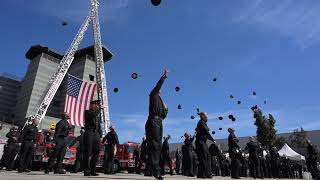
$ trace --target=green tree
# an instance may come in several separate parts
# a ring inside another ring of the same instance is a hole
[[[307,136],[305,131],[301,126],[299,130],[299,128],[295,129],[291,135],[289,137],[289,145],[295,148],[304,148],[306,145]]]
[[[268,141],[269,134],[269,130],[266,118],[263,115],[262,111],[260,109],[256,109],[254,112],[255,123],[254,124],[257,128],[256,134],[257,138],[257,139],[261,144],[262,146],[269,147],[269,139]]]
[[[269,147],[274,147],[277,139],[276,135],[277,131],[275,128],[276,121],[272,115],[273,114],[269,114],[268,123],[269,134],[268,139],[269,143],[268,141]]]
[[[273,147],[277,147],[277,149],[279,149],[283,147],[285,143],[288,143],[286,138],[282,136],[278,137],[280,138],[276,138],[275,142]]]
[[[270,113],[268,118],[266,118],[263,114],[262,110],[257,107],[253,110],[254,114],[255,122],[254,124],[257,128],[256,134],[257,138],[258,141],[264,146],[268,148],[275,146],[277,138],[276,139],[276,134],[277,132],[275,128],[276,120]]]

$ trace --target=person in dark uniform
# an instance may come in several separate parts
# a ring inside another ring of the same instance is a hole
[[[72,173],[76,173],[83,170],[83,160],[84,144],[84,130],[82,127],[80,131],[80,136],[78,136],[70,143],[69,148],[73,147],[76,144],[74,143],[79,143],[77,144],[76,153],[76,159],[73,167],[73,171],[70,172]]]
[[[248,168],[249,170],[248,165],[248,157],[244,154],[242,154],[241,165],[241,171],[242,177],[248,177]]]
[[[207,113],[203,112],[199,113],[201,119],[199,121],[195,130],[196,132],[196,140],[195,142],[197,154],[199,161],[198,171],[197,178],[212,178],[211,171],[211,162],[209,158],[211,157],[207,144],[206,144],[208,139],[212,141],[213,142],[214,140],[210,133],[209,134],[209,129],[207,125],[208,117]]]
[[[268,174],[268,178],[272,178],[271,164],[271,160],[270,151],[268,150],[266,150],[266,154],[267,153],[265,157],[266,161]]]
[[[107,155],[105,164],[104,170],[104,174],[115,174],[114,169],[114,160],[115,150],[117,154],[118,153],[120,152],[120,146],[117,133],[116,134],[115,128],[114,126],[110,126],[109,130],[110,130],[107,134],[103,139],[102,143],[105,144],[103,143],[107,142],[106,150],[105,151],[105,155]]]
[[[6,134],[7,139],[8,138],[6,146],[4,149],[4,153],[1,160],[1,170],[2,168],[2,167],[6,167],[6,171],[12,171],[14,165],[14,161],[16,156],[19,151],[18,139],[20,134],[17,128],[15,127],[13,127],[9,129],[11,130]]]
[[[226,165],[226,159],[223,153],[221,151],[217,156],[217,158],[220,170],[220,175],[223,177],[227,176],[226,175],[226,167],[225,169]]]
[[[66,172],[63,168],[63,162],[66,152],[67,146],[67,142],[65,138],[68,137],[69,132],[70,130],[70,126],[68,121],[70,117],[68,113],[63,113],[61,119],[56,125],[53,141],[55,145],[54,146],[53,152],[50,157],[47,165],[45,170],[45,174],[49,174],[49,172],[53,170],[54,165],[55,165],[54,172],[56,174],[66,174]],[[55,163],[57,160],[56,165]]]
[[[262,178],[266,178],[268,177],[268,173],[267,168],[266,159],[264,153],[265,152],[263,147],[262,146],[260,142],[259,141],[259,146],[258,153],[260,164],[260,170]]]
[[[177,148],[175,156],[176,160],[176,174],[178,175],[182,174],[180,172],[182,160],[182,155],[179,149]]]
[[[19,158],[18,173],[26,172],[30,172],[30,170],[28,168],[28,167],[31,162],[33,156],[34,150],[36,143],[36,139],[38,131],[37,125],[38,127],[39,121],[36,119],[32,119],[32,124],[30,124],[26,125],[24,129],[22,130],[20,135],[19,137],[19,141],[21,144],[20,152],[19,154]]]
[[[165,175],[165,165],[167,164],[170,170],[170,175],[174,175],[173,169],[172,166],[172,161],[170,157],[169,146],[168,140],[171,138],[170,135],[168,135],[164,137],[164,139],[161,151],[160,162],[160,171],[161,175]]]
[[[194,177],[194,150],[193,143],[195,136],[192,137],[192,135],[187,133],[184,134],[185,139],[184,144],[185,152],[184,156],[185,160],[184,169],[184,174],[185,176]]]
[[[90,104],[90,109],[85,111],[85,121],[84,146],[83,162],[84,170],[84,176],[97,176],[100,175],[96,173],[96,165],[99,155],[100,147],[102,139],[101,119],[100,112],[101,110],[99,106],[100,102],[99,100],[95,100],[97,101],[92,101]]]
[[[250,140],[246,145],[245,149],[249,154],[249,160],[250,168],[249,166],[250,175],[254,178],[261,178],[260,167],[260,163],[258,155],[259,146],[258,145],[254,140],[253,137],[249,137],[249,141]]]
[[[272,147],[270,150],[270,154],[271,170],[272,178],[280,178],[280,157],[276,148],[277,147]]]
[[[149,114],[148,119],[145,125],[145,129],[147,142],[148,146],[148,157],[147,166],[151,168],[152,172],[152,175],[157,179],[163,179],[163,178],[160,174],[160,164],[159,166],[160,159],[160,155],[162,143],[163,128],[162,121],[166,118],[168,109],[163,101],[160,96],[160,90],[164,82],[168,75],[169,71],[165,70],[164,74],[162,75],[155,88],[151,91],[150,96],[149,103]]]
[[[198,174],[199,167],[197,166],[199,166],[199,162],[196,150],[194,147],[193,151],[192,155],[193,153],[193,173],[194,175]]]
[[[219,176],[220,174],[219,170],[219,168],[220,170],[218,161],[217,156],[220,152],[220,150],[218,146],[216,145],[216,141],[212,141],[214,142],[209,146],[209,150],[211,161],[211,170],[212,174],[216,175],[214,176]]]
[[[306,141],[307,145],[307,156],[308,154],[306,161],[307,167],[311,174],[313,179],[320,179],[318,167],[317,169],[317,158],[318,154],[316,148],[313,146],[311,141],[309,140]]]
[[[147,142],[145,136],[144,138],[143,136],[142,141],[140,148],[141,152],[140,151],[139,165],[138,170],[141,175],[142,167],[143,163],[146,163],[147,161],[148,156],[147,151],[148,150],[147,146]],[[149,171],[148,166],[146,166],[145,169],[144,175],[146,176],[150,176],[151,174],[150,169]]]
[[[135,169],[134,170],[136,174],[140,174],[140,170],[137,168],[139,168],[140,156],[140,147],[136,149],[135,148],[133,153],[133,157],[135,164]]]
[[[290,179],[292,179],[290,169],[290,161],[286,156],[285,154],[284,157],[282,159],[282,164],[283,174],[283,178]]]
[[[235,131],[236,130],[232,128],[228,128],[228,132],[230,133],[228,138],[229,154],[231,161],[231,178],[236,179],[240,179],[239,175],[240,167],[240,162],[238,158],[237,157],[237,153],[239,152],[240,148],[238,144],[239,141],[237,137],[236,137],[234,133]]]

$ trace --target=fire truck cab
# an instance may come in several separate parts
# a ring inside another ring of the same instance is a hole
[[[126,142],[128,143],[120,144],[120,149],[119,154],[115,156],[114,161],[114,170],[115,172],[119,172],[123,170],[127,170],[129,172],[134,172],[135,168],[135,163],[133,155],[134,151],[140,147],[140,145],[139,143],[131,142]],[[104,156],[105,152],[106,144],[100,146],[100,150],[99,159],[97,165],[97,167],[102,167],[103,165]],[[117,151],[119,150],[115,150],[115,152]]]
[[[135,168],[135,166],[134,151],[136,150],[140,147],[140,143],[132,142],[128,142],[120,145],[120,149],[119,156],[117,157],[119,160],[121,169],[126,170],[130,173],[134,172]]]

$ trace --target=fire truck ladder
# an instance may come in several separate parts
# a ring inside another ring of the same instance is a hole
[[[98,12],[98,7],[99,5],[98,0],[91,0],[91,9],[89,14],[86,19],[83,23],[67,52],[63,57],[56,71],[49,82],[49,84],[45,95],[37,109],[34,115],[31,116],[25,123],[24,127],[34,119],[39,119],[39,125],[44,118],[50,104],[54,97],[66,74],[73,61],[75,53],[79,47],[84,35],[88,28],[90,23],[92,23],[93,30],[94,36],[94,48],[96,67],[97,86],[98,98],[101,102],[101,119],[104,126],[102,130],[105,133],[110,124],[109,109],[108,105],[107,90],[105,75],[103,57],[101,39],[99,19]]]

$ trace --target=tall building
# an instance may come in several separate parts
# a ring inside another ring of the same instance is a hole
[[[40,45],[35,45],[28,50],[25,57],[31,61],[25,76],[21,83],[21,90],[18,96],[15,108],[15,120],[21,124],[25,123],[25,118],[34,114],[45,94],[50,80],[57,68],[63,56],[47,47]],[[68,71],[68,73],[85,81],[89,81],[96,82],[96,65],[94,59],[94,47],[92,46],[78,50],[75,54],[73,62]],[[50,105],[46,114],[46,116],[42,122],[40,128],[49,128],[50,124],[59,120],[64,108],[67,78],[65,77]],[[112,55],[110,51],[107,48],[103,47],[103,55],[104,63],[111,59]]]
[[[15,107],[17,100],[18,92],[20,91],[21,81],[19,78],[9,74],[4,73],[0,75],[0,121],[4,121],[6,122],[13,123],[14,117],[15,119],[14,108]]]

